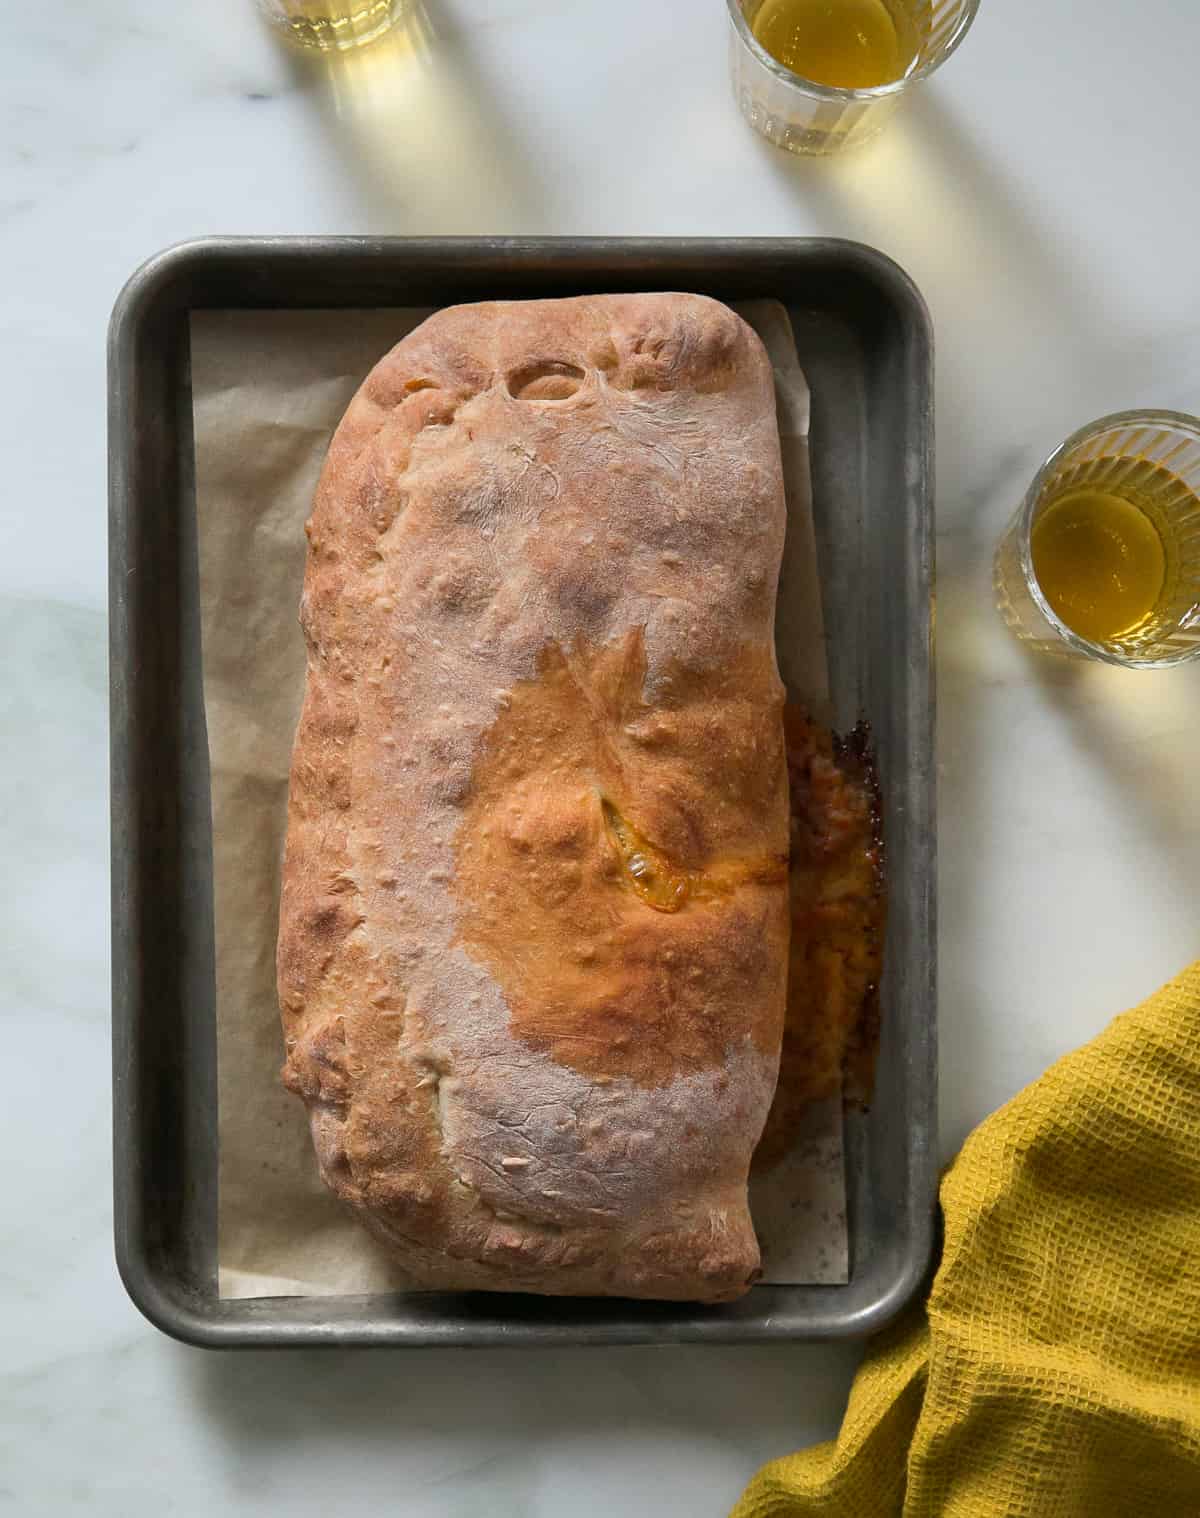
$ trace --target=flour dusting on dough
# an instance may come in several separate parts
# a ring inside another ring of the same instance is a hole
[[[740,1295],[757,1271],[758,1253],[746,1206],[746,1172],[776,1081],[786,962],[786,884],[765,874],[667,918],[624,892],[599,827],[599,794],[611,791],[666,857],[700,871],[733,860],[787,857],[787,799],[772,625],[785,513],[770,368],[756,338],[727,308],[697,296],[654,294],[446,309],[405,339],[370,375],[335,436],[314,507],[302,613],[310,666],[292,773],[278,962],[290,1087],[307,1100],[325,1178],[395,1250],[417,1285],[720,1299]],[[546,731],[518,720],[554,659],[585,661],[579,700],[543,702]],[[635,682],[608,694],[633,632],[639,649]]]

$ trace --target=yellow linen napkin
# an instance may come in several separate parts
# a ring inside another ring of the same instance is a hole
[[[875,1341],[858,1373],[838,1440],[770,1463],[755,1477],[733,1518],[1099,1518],[1200,1518],[1200,961],[1137,1008],[1117,1017],[1095,1041],[1064,1058],[974,1131],[942,1181],[945,1251],[928,1301]]]

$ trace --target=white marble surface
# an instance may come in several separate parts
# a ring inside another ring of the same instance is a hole
[[[1200,8],[1179,0],[986,0],[973,37],[877,144],[845,162],[795,162],[753,138],[727,100],[721,0],[429,0],[436,34],[424,55],[385,70],[365,60],[338,83],[279,52],[243,1],[71,0],[41,7],[0,0],[2,431],[0,602],[6,920],[0,988],[9,1061],[3,1122],[9,1163],[0,1302],[0,1498],[14,1514],[319,1513],[360,1505],[403,1515],[721,1515],[760,1460],[834,1431],[857,1355],[852,1347],[486,1355],[209,1356],[174,1346],[141,1321],[116,1282],[110,1243],[107,965],[104,332],[111,301],[131,268],[165,243],[209,232],[841,234],[878,244],[908,268],[927,296],[938,331],[942,1133],[947,1155],[972,1125],[1055,1058],[1200,951],[1200,788],[1195,784],[1200,668],[1148,676],[1030,664],[990,610],[989,549],[1036,462],[1067,430],[1103,411],[1143,403],[1200,411],[1200,209],[1194,188]]]

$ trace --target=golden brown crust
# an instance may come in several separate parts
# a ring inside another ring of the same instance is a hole
[[[770,368],[755,336],[725,307],[696,296],[654,294],[446,309],[404,340],[369,376],[335,436],[314,506],[302,611],[310,665],[293,761],[278,960],[289,1086],[308,1103],[322,1174],[396,1254],[416,1285],[723,1300],[743,1292],[758,1266],[744,1183],[778,1068],[786,954],[787,793],[771,627],[784,515]],[[665,879],[672,910],[652,898]]]
[[[779,983],[788,950],[782,892],[787,857],[763,820],[778,816],[782,741],[770,648],[739,650],[721,667],[673,673],[670,697],[646,702],[641,632],[600,649],[548,650],[537,678],[519,687],[484,739],[456,848],[456,891],[462,907],[462,941],[492,972],[505,994],[516,1036],[587,1075],[623,1076],[641,1085],[664,1086],[678,1075],[722,1068],[728,1048],[748,1036],[766,1059],[774,1059],[779,1043]],[[657,897],[640,888],[650,858],[679,885]]]

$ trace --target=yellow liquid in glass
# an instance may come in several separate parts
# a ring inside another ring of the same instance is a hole
[[[1152,613],[1162,593],[1167,569],[1163,542],[1153,522],[1132,500],[1098,489],[1087,487],[1072,489],[1050,504],[1036,521],[1031,534],[1031,553],[1035,576],[1052,609],[1068,627],[1091,642],[1104,643],[1134,632]]]
[[[779,62],[800,77],[819,84],[843,88],[869,88],[897,81],[907,73],[919,51],[919,38],[914,21],[900,0],[893,7],[882,0],[764,0],[751,25],[754,38]]]

